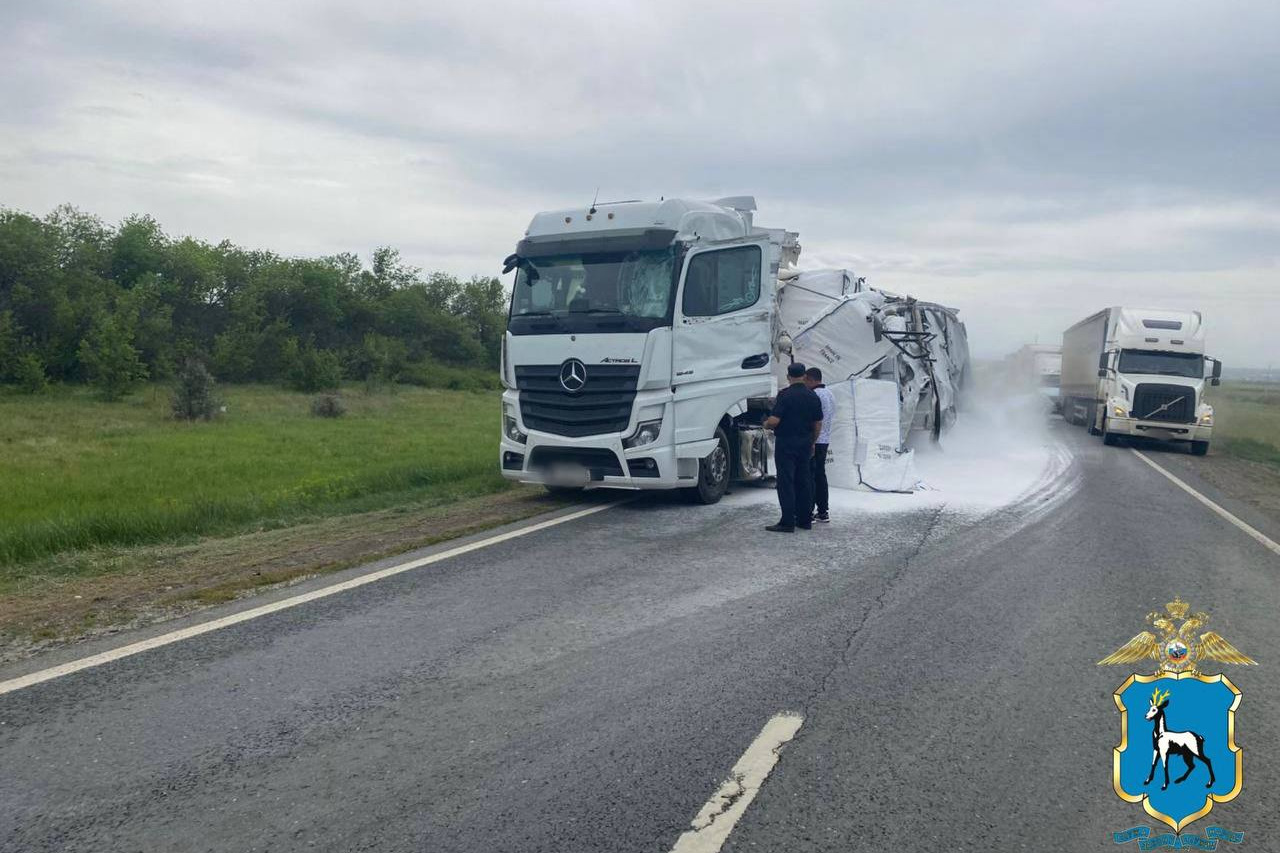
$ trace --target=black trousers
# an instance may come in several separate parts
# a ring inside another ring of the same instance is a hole
[[[808,526],[812,523],[813,485],[811,458],[811,445],[806,443],[799,446],[786,446],[779,444],[775,446],[775,465],[777,484],[777,494],[781,511],[780,525],[789,526]]]
[[[829,445],[825,443],[817,443],[814,448],[814,455],[812,460],[814,501],[818,514],[826,514],[829,510],[829,491],[826,470],[826,459]]]

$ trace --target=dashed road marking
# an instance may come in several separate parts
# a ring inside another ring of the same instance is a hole
[[[0,682],[0,695],[8,693],[194,637],[205,634],[376,582],[406,572],[585,517],[608,509],[617,504],[609,503],[590,507],[379,570],[314,590],[198,624]]]
[[[1218,504],[1206,497],[1138,450],[1130,448],[1140,459],[1192,496],[1274,553],[1280,556],[1280,544],[1271,539]]]
[[[794,737],[803,723],[803,717],[794,714],[782,713],[772,717],[733,768],[729,777],[702,808],[692,822],[691,828],[681,835],[672,849],[672,853],[718,853],[731,832],[778,761],[781,748]]]

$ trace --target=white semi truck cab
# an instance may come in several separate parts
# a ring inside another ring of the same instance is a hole
[[[1111,307],[1084,319],[1063,333],[1061,388],[1064,418],[1088,426],[1092,434],[1101,435],[1108,445],[1126,436],[1189,442],[1193,454],[1202,455],[1208,451],[1213,429],[1213,409],[1204,398],[1207,385],[1219,385],[1222,363],[1205,355],[1205,330],[1201,312]]]
[[[774,291],[780,266],[792,264],[799,251],[796,234],[753,226],[754,198],[740,197],[704,202],[677,199],[603,204],[537,214],[505,266],[516,273],[501,368],[504,386],[501,467],[506,478],[558,487],[687,488],[703,502],[718,501],[732,477],[765,476],[771,445],[761,425],[768,400],[778,391],[774,371]]]

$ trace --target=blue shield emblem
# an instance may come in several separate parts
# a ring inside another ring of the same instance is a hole
[[[1222,674],[1207,676],[1192,671],[1162,672],[1157,675],[1132,675],[1113,694],[1122,722],[1121,740],[1113,755],[1113,786],[1117,794],[1128,802],[1141,803],[1148,814],[1170,826],[1175,832],[1209,813],[1215,803],[1231,801],[1242,788],[1242,755],[1234,739],[1235,715],[1242,693]]]

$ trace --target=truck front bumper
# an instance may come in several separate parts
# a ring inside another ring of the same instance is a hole
[[[500,442],[501,472],[506,479],[526,483],[587,488],[650,489],[671,489],[695,485],[698,471],[697,459],[677,459],[677,451],[673,445],[660,441],[630,449],[623,447],[621,435],[607,435],[570,439],[550,434],[531,432],[523,445],[504,436]]]
[[[1182,424],[1108,416],[1105,428],[1110,432],[1123,435],[1169,441],[1210,441],[1212,433],[1213,425],[1196,423]]]

